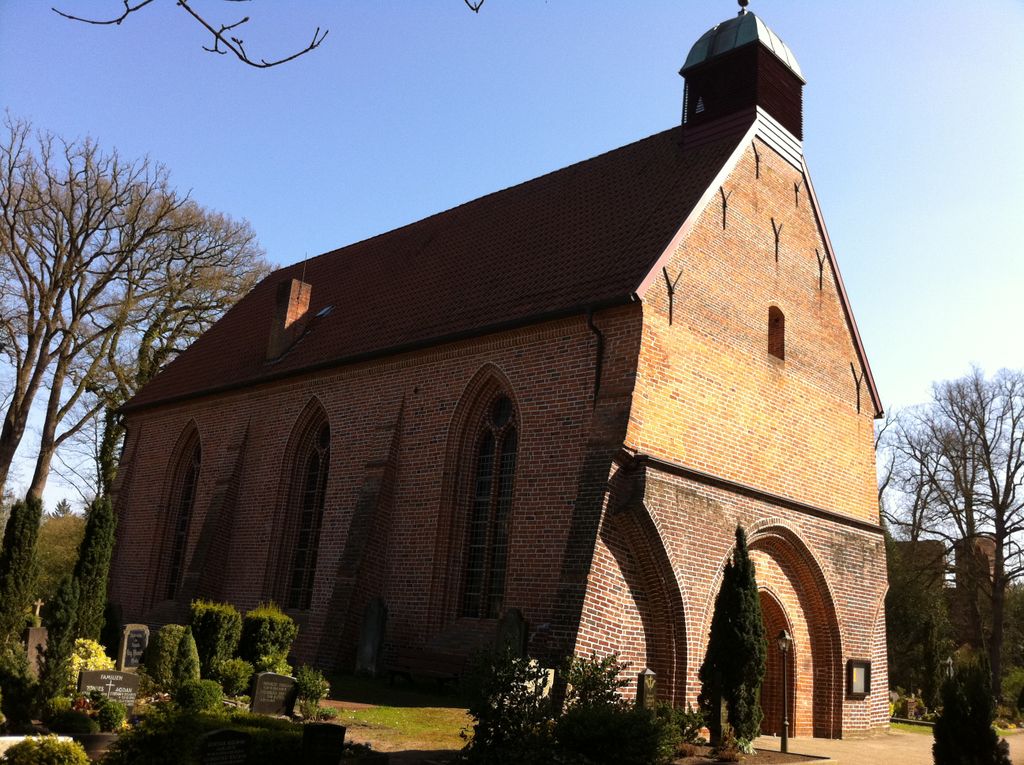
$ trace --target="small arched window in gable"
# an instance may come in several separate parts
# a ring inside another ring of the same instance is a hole
[[[180,584],[189,528],[194,507],[201,464],[201,446],[198,433],[193,430],[179,453],[179,460],[174,473],[174,481],[170,500],[171,524],[170,553],[168,563],[165,595],[167,599],[174,599]]]
[[[770,306],[768,314],[768,350],[770,354],[780,359],[785,359],[785,318],[783,313],[777,306]]]
[[[325,494],[330,458],[330,428],[327,420],[316,420],[308,427],[296,453],[296,459],[292,483],[290,507],[294,532],[286,601],[287,608],[307,610],[310,606],[325,502]]]
[[[461,616],[495,619],[500,613],[503,602],[508,555],[510,516],[518,443],[517,424],[513,404],[507,396],[499,395],[486,410],[478,429],[473,456],[473,470],[469,487],[470,496]]]

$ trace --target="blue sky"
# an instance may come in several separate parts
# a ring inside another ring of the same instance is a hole
[[[66,137],[90,136],[130,157],[146,155],[167,165],[176,185],[205,205],[251,220],[271,260],[282,265],[361,239],[670,127],[679,121],[683,82],[677,73],[691,44],[707,29],[738,10],[731,1],[486,0],[478,15],[459,0],[304,2],[194,0],[212,21],[229,22],[251,15],[241,34],[252,54],[271,58],[305,45],[318,25],[331,31],[320,49],[288,65],[260,71],[203,51],[206,34],[169,0],[158,0],[117,27],[93,27],[61,19],[48,9],[55,3],[0,0],[0,107]],[[888,409],[925,400],[932,381],[962,375],[974,362],[987,370],[1024,366],[1024,343],[1020,338],[1024,204],[1024,86],[1024,3],[1019,0],[936,0],[932,2],[752,0],[750,7],[792,48],[805,74],[805,153],[879,388]],[[118,0],[65,0],[58,7],[79,15],[119,14]]]

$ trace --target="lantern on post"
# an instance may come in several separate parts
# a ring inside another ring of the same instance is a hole
[[[781,752],[788,752],[788,730],[789,726],[788,715],[788,693],[787,670],[787,658],[792,638],[784,628],[778,635],[776,640],[778,648],[780,652],[782,667],[782,713]]]

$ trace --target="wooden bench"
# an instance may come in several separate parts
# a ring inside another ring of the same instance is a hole
[[[396,677],[404,677],[411,683],[414,678],[425,678],[435,680],[441,685],[449,682],[456,683],[465,670],[466,657],[425,649],[408,649],[397,651],[387,663],[385,671],[389,674],[390,682],[393,684]]]

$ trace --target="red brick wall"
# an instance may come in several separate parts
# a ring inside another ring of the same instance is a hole
[[[664,645],[674,640],[662,624],[645,630],[644,612],[652,607],[651,587],[635,573],[634,559],[658,554],[667,556],[672,578],[682,593],[687,645],[676,648],[677,672],[658,694],[677,703],[695,702],[714,598],[737,523],[748,529],[760,586],[781,607],[794,641],[795,696],[790,723],[793,735],[840,736],[887,725],[887,688],[882,601],[886,587],[884,547],[877,526],[872,404],[864,384],[859,414],[851,361],[861,369],[829,262],[825,261],[820,290],[818,255],[826,251],[800,172],[760,141],[760,175],[749,148],[723,185],[728,196],[724,230],[721,195],[714,197],[666,266],[674,286],[670,324],[668,286],[660,277],[644,296],[644,335],[626,445],[632,451],[744,485],[754,491],[742,492],[649,467],[633,469],[632,489],[623,488],[620,506],[613,497],[606,511],[590,581],[577,653],[617,651],[632,664],[630,675],[648,665],[662,674]],[[845,665],[849,657],[873,660],[872,695],[862,700],[846,698]],[[656,539],[625,556],[616,549],[624,515],[657,529]],[[768,312],[775,305],[785,313],[785,360],[768,353]],[[806,514],[793,506],[803,503],[837,514],[835,519]],[[772,220],[781,231],[778,262]],[[779,672],[776,661],[769,663],[769,684]]]
[[[110,598],[123,606],[125,620],[141,619],[158,601],[153,591],[163,552],[170,460],[182,432],[193,419],[202,440],[203,464],[186,562],[193,553],[216,487],[233,470],[237,446],[248,427],[248,444],[242,456],[244,479],[238,488],[228,554],[216,562],[221,594],[245,609],[274,593],[281,575],[272,562],[281,547],[275,533],[287,492],[287,448],[300,413],[315,396],[330,416],[332,457],[312,608],[296,615],[301,627],[295,653],[306,661],[323,652],[322,632],[353,513],[369,471],[385,458],[400,409],[385,554],[372,562],[384,570],[379,593],[361,593],[360,604],[373,594],[382,594],[389,606],[388,640],[393,644],[418,645],[452,627],[467,634],[493,629],[493,620],[456,619],[463,540],[460,461],[462,409],[472,408],[481,379],[506,381],[518,412],[520,432],[505,605],[520,607],[531,625],[565,635],[573,626],[553,624],[563,573],[559,567],[582,490],[579,470],[590,443],[623,440],[639,334],[639,307],[628,307],[598,314],[593,320],[603,337],[601,394],[618,395],[625,402],[620,417],[592,423],[596,411],[608,413],[608,406],[594,407],[596,339],[584,316],[238,392],[131,414],[120,506],[121,521]]]
[[[878,521],[873,450],[873,410],[864,384],[859,416],[851,360],[861,370],[828,263],[820,291],[817,255],[826,252],[800,172],[760,141],[760,178],[756,178],[754,151],[749,148],[723,185],[728,198],[725,230],[722,226],[721,196],[714,197],[668,264],[669,278],[676,280],[671,326],[668,320],[668,289],[662,277],[644,295],[644,337],[627,445],[633,449],[872,522]],[[768,311],[775,305],[785,314],[785,361],[768,354]],[[781,228],[779,257],[776,263],[772,217]],[[793,187],[800,182],[799,204]]]

